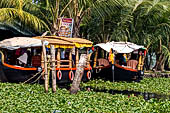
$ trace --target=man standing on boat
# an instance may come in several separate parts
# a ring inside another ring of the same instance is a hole
[[[113,49],[111,47],[109,54],[109,59],[108,57],[110,64],[111,62],[112,69],[112,73],[113,81],[114,83],[114,58],[115,58]]]

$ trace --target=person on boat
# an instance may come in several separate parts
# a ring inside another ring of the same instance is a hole
[[[110,49],[109,55],[109,59],[108,57],[110,63],[113,64],[114,64],[114,53],[113,49]]]
[[[122,65],[126,66],[127,64],[127,59],[126,54],[120,54],[119,59],[119,64]]]
[[[25,50],[26,49],[22,50],[22,55],[17,58],[19,60],[19,64],[22,66],[26,66],[28,57],[27,51]]]
[[[65,51],[62,47],[61,52],[61,58],[62,60],[65,59]]]
[[[27,54],[28,56],[27,61],[27,65],[30,66],[31,66],[31,50],[27,50]]]

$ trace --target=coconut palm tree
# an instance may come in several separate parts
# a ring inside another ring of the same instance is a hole
[[[170,15],[170,7],[169,9],[170,2],[166,0],[119,0],[115,2],[117,3],[112,2],[112,0],[103,1],[103,2],[107,2],[106,6],[101,3],[97,6],[99,10],[97,10],[100,16],[102,17],[95,18],[91,18],[88,23],[88,30],[85,31],[90,31],[87,36],[90,37],[94,37],[95,42],[97,38],[97,41],[101,42],[110,41],[105,37],[97,36],[100,35],[104,36],[103,33],[105,33],[105,36],[109,36],[111,40],[113,40],[130,41],[139,44],[145,45],[145,47],[147,47],[149,52],[153,52],[156,53],[157,57],[157,62],[155,68],[163,70],[163,69],[166,59],[170,57],[168,52],[169,40],[170,23],[169,19]],[[112,29],[110,32],[107,32],[107,25],[110,25]],[[106,11],[103,13],[102,9]],[[108,20],[110,20],[109,23],[108,22],[107,24]],[[96,26],[95,22],[97,22]],[[101,24],[104,23],[106,24]],[[88,33],[83,33],[86,34]]]
[[[12,1],[8,0],[3,0],[1,1],[0,2],[0,12],[1,10],[0,17],[1,17],[0,21],[3,22],[10,22],[10,24],[15,21],[19,22],[23,28],[26,26],[37,31],[42,31],[49,30],[52,35],[56,35],[58,31],[58,18],[62,17],[73,18],[74,20],[74,35],[75,37],[79,37],[79,27],[81,22],[85,15],[86,15],[93,5],[94,0],[67,0],[63,1],[57,0],[15,0]]]
[[[0,22],[6,23],[14,25],[16,24],[14,23],[18,23],[21,27],[21,29],[28,29],[34,32],[41,32],[45,30],[45,29],[49,29],[47,24],[41,19],[37,17],[37,15],[32,14],[34,13],[30,13],[32,9],[30,9],[29,8],[30,12],[26,11],[28,10],[28,7],[32,2],[31,0],[1,0],[0,3]]]

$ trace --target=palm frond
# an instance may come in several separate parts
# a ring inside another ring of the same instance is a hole
[[[40,32],[45,29],[48,29],[49,31],[48,25],[46,23],[35,16],[27,12],[24,12],[24,11],[13,8],[3,8],[1,9],[0,10],[0,21],[3,22],[13,22],[15,20],[19,22],[21,22],[21,24],[23,27],[26,26],[29,28],[29,27],[35,29],[35,31],[40,31]]]
[[[166,60],[167,58],[167,62],[170,67],[170,52],[168,48],[169,47],[167,47],[163,45],[162,46],[162,53],[164,54],[165,58]]]

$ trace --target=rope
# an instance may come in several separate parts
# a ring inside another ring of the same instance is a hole
[[[34,81],[30,83],[34,83],[40,79],[41,76],[42,78],[42,73],[44,73],[44,70],[41,74],[35,81]]]
[[[37,73],[27,80],[22,83],[26,83],[32,79],[36,76],[41,73],[41,71]]]

